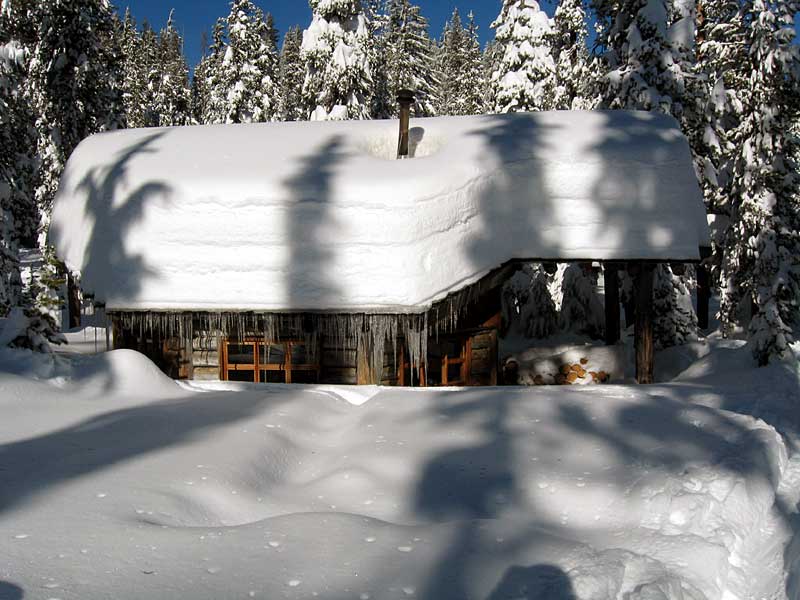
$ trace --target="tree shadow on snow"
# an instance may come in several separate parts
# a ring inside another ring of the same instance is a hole
[[[21,600],[25,595],[22,588],[9,582],[0,581],[0,600]]]
[[[610,407],[601,405],[610,388],[601,389],[557,390],[525,390],[508,389],[500,397],[495,389],[490,396],[478,390],[439,393],[431,402],[430,411],[435,414],[446,440],[448,427],[470,430],[471,444],[455,443],[430,456],[422,467],[416,490],[416,511],[420,517],[435,522],[458,523],[451,541],[432,567],[420,598],[457,599],[479,598],[471,583],[499,575],[480,560],[481,555],[513,565],[537,548],[541,530],[562,540],[581,540],[587,529],[575,528],[553,516],[553,507],[540,511],[534,495],[523,491],[537,488],[540,479],[536,471],[567,481],[586,474],[585,457],[574,454],[574,442],[602,449],[613,470],[594,473],[601,478],[586,485],[613,485],[623,496],[638,484],[642,470],[669,486],[668,480],[681,481],[699,467],[728,474],[733,478],[764,482],[764,488],[778,484],[769,436],[731,415],[659,394],[622,394],[623,400],[609,399]],[[568,576],[557,568],[514,567],[503,574],[487,600],[506,598],[573,598]],[[523,520],[500,545],[482,532],[482,524],[508,516]],[[542,462],[530,463],[530,454]],[[602,533],[604,525],[599,521],[597,531]]]
[[[172,189],[166,182],[148,181],[126,194],[123,202],[113,202],[129,184],[127,180],[131,161],[140,154],[157,152],[155,147],[160,139],[169,134],[166,130],[145,134],[141,139],[122,150],[107,163],[91,169],[77,185],[78,191],[86,195],[85,218],[92,223],[86,246],[84,265],[78,265],[84,274],[82,285],[87,292],[92,292],[96,289],[106,289],[111,297],[135,298],[147,278],[155,277],[155,271],[147,264],[141,255],[132,254],[126,247],[127,231],[156,203],[168,203]],[[64,245],[75,232],[63,231],[58,223],[52,223],[49,234],[51,240],[58,245]],[[107,289],[103,280],[113,276],[113,285]],[[68,170],[61,185],[70,185],[67,179],[70,175]]]
[[[165,448],[189,442],[215,428],[222,427],[252,416],[269,400],[247,396],[237,397],[235,401],[211,393],[114,411],[88,419],[78,424],[32,438],[0,445],[0,513],[7,512],[54,487]]]
[[[486,600],[577,600],[572,584],[567,574],[559,567],[552,565],[536,565],[529,567],[513,566],[508,569],[499,583]]]
[[[339,297],[341,293],[336,283],[335,262],[336,245],[349,242],[338,235],[332,206],[337,165],[347,156],[343,150],[343,136],[333,136],[312,153],[302,158],[295,175],[283,182],[292,198],[287,219],[290,253],[285,271],[286,275],[287,305],[294,310],[310,308],[306,303],[331,302]]]

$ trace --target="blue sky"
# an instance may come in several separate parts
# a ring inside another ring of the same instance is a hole
[[[184,37],[186,54],[192,64],[199,60],[202,30],[210,31],[217,18],[228,14],[230,0],[113,0],[119,11],[123,15],[126,7],[130,7],[132,14],[140,25],[144,18],[157,30],[165,25],[170,8],[175,8],[175,20]],[[423,13],[430,21],[432,35],[438,36],[455,7],[464,15],[472,11],[480,28],[479,32],[484,43],[493,36],[489,26],[500,11],[501,0],[463,0],[459,1],[437,0],[416,0]],[[305,28],[311,20],[311,13],[307,0],[254,0],[254,3],[274,16],[281,35],[291,26],[295,24]],[[552,9],[548,6],[548,2],[542,2],[542,6],[552,15]]]

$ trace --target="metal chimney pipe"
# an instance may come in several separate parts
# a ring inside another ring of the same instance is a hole
[[[397,101],[399,105],[399,121],[400,125],[398,149],[398,159],[407,158],[409,153],[409,137],[410,115],[410,110],[415,98],[413,91],[406,89],[400,89],[397,95]]]

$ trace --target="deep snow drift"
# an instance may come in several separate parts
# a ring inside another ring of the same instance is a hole
[[[55,201],[50,237],[69,268],[82,273],[82,286],[111,310],[156,309],[363,310],[416,312],[512,259],[699,259],[699,247],[709,244],[708,227],[688,145],[673,118],[644,112],[563,111],[413,120],[411,134],[414,159],[396,161],[397,121],[259,124],[132,130],[95,135],[81,143],[69,160]]]
[[[708,348],[693,347],[694,363],[672,383],[644,387],[419,389],[258,386],[243,384],[179,385],[163,376],[143,356],[126,350],[93,356],[36,357],[24,352],[2,351],[0,385],[0,599],[122,599],[317,598],[463,600],[468,599],[695,600],[797,597],[797,583],[785,574],[800,557],[799,543],[790,546],[800,483],[800,459],[797,454],[798,376],[796,364],[756,370],[746,366],[750,351],[736,342],[715,342]]]

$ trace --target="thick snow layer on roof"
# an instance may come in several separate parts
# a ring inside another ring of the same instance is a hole
[[[135,130],[93,136],[81,144],[69,160],[54,207],[50,238],[69,267],[83,273],[83,286],[111,309],[306,310],[419,310],[512,259],[699,259],[699,246],[708,244],[708,226],[687,143],[673,119],[644,112],[553,112],[412,120],[411,159],[396,161],[397,121],[286,123]]]

